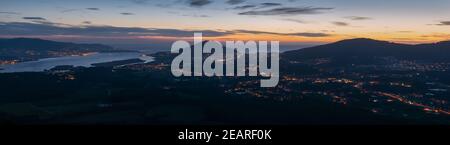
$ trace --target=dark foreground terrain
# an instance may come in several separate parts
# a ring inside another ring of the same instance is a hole
[[[355,43],[372,40],[351,40],[356,42],[340,42],[338,46],[328,45],[319,47],[318,51],[307,49],[282,54],[280,64],[280,84],[273,88],[259,88],[259,78],[215,77],[189,77],[173,78],[169,64],[174,56],[167,53],[152,54],[157,58],[153,63],[114,66],[114,63],[95,68],[65,67],[37,73],[18,73],[0,74],[0,124],[172,124],[338,124],[450,124],[450,92],[449,62],[445,56],[416,58],[412,54],[407,57],[400,57],[389,52],[373,55],[363,52],[343,56],[326,53],[330,47],[346,48],[345,44],[349,46],[359,46]],[[372,45],[370,49],[379,49]],[[306,56],[301,57],[305,53],[310,53]],[[376,41],[372,43],[386,43]]]

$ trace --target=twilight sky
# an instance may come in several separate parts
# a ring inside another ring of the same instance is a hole
[[[56,40],[79,42],[96,42],[119,46],[134,45],[143,47],[152,44],[170,43],[175,40],[184,39],[190,39],[194,32],[203,32],[208,39],[231,40],[277,40],[285,44],[313,44],[331,42],[344,39],[364,37],[404,43],[423,43],[450,40],[450,0],[392,0],[388,1],[370,0],[214,0],[0,0],[0,37],[33,37]]]

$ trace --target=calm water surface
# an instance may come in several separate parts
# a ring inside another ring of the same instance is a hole
[[[0,73],[26,72],[38,72],[50,69],[56,66],[65,65],[81,66],[88,67],[92,67],[92,65],[90,64],[123,60],[132,59],[138,58],[145,61],[145,62],[149,62],[153,61],[153,57],[148,56],[138,52],[117,52],[113,53],[95,53],[85,56],[70,56],[51,58],[39,59],[41,60],[24,62],[12,65],[8,65],[0,66],[4,70],[0,70]]]

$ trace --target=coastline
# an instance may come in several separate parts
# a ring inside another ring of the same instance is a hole
[[[121,64],[130,60],[135,60],[139,59],[143,63],[151,62],[154,61],[154,57],[148,55],[144,53],[133,51],[124,51],[120,52],[116,51],[114,52],[101,52],[91,53],[83,55],[71,56],[56,57],[39,59],[34,61],[30,61],[22,62],[10,65],[6,65],[2,66],[2,70],[0,70],[0,73],[28,72],[39,72],[47,70],[53,68],[57,66],[66,65],[80,66],[89,67],[97,67],[92,64],[114,64],[118,62]]]

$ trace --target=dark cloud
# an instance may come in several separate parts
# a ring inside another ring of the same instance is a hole
[[[247,0],[229,0],[225,3],[231,4],[229,5],[234,5],[243,3]]]
[[[450,21],[443,21],[439,22],[440,23],[435,25],[444,26],[450,26]]]
[[[265,34],[278,35],[293,36],[310,37],[325,37],[332,36],[331,34],[323,33],[314,33],[308,32],[290,33],[283,33],[269,32],[261,31],[243,30],[235,30],[230,32],[235,33],[239,33],[256,34]]]
[[[138,27],[126,27],[104,26],[94,26],[90,25],[78,26],[62,26],[54,24],[29,23],[19,22],[0,22],[0,32],[5,35],[21,35],[25,36],[34,35],[60,35],[83,36],[89,36],[93,37],[97,36],[106,37],[121,37],[144,36],[156,36],[179,37],[192,37],[194,32],[202,32],[204,36],[211,36],[209,37],[222,36],[232,34],[229,32],[225,32],[209,30],[199,30],[193,31],[189,30],[169,29],[140,28]]]
[[[98,37],[127,37],[131,38],[136,37],[155,36],[172,37],[192,37],[195,32],[202,32],[204,36],[211,37],[216,37],[229,35],[234,34],[242,33],[253,34],[265,34],[280,35],[291,36],[314,37],[322,37],[331,36],[330,34],[322,33],[286,33],[266,32],[262,31],[240,30],[225,31],[205,30],[191,30],[169,29],[144,28],[136,27],[126,27],[104,26],[87,25],[75,26],[66,25],[62,26],[61,24],[53,23],[35,23],[13,22],[0,22],[0,31],[4,35],[27,37],[28,36],[62,36],[66,35],[71,36]],[[84,24],[90,24],[90,21],[85,21]]]
[[[283,20],[297,23],[305,24],[308,22],[302,21],[304,20],[294,19],[283,19]]]
[[[334,8],[330,8],[312,7],[298,7],[300,8],[292,7],[282,7],[280,8],[275,8],[268,10],[258,10],[243,12],[239,13],[239,15],[293,15],[312,14],[318,14],[324,12],[322,11],[331,10]]]
[[[280,3],[262,3],[255,5],[256,4],[252,4],[239,6],[237,6],[232,9],[241,10],[252,8],[259,9],[271,7],[279,6],[283,5]]]
[[[40,17],[23,17],[23,19],[28,20],[35,20],[44,21],[47,19]]]
[[[97,11],[101,9],[98,8],[85,8],[88,10]]]
[[[212,1],[210,0],[189,0],[187,1],[190,6],[195,7],[201,7],[212,3]]]
[[[283,4],[279,3],[261,3],[261,5],[260,3],[261,7],[267,7],[280,6]]]
[[[207,18],[211,16],[205,15],[191,14],[182,14],[184,15],[180,15],[183,16],[191,17],[198,18]]]
[[[347,19],[354,20],[370,20],[373,18],[368,17],[354,16],[353,16],[344,17]]]
[[[332,36],[331,34],[321,33],[310,33],[307,32],[303,33],[290,33],[289,35],[299,36],[308,37],[325,37]]]
[[[119,14],[123,15],[134,15],[134,13],[125,12],[123,12]]]
[[[59,12],[63,13],[76,12],[80,12],[95,11],[100,11],[100,8],[85,8],[81,9],[65,9]]]
[[[255,8],[258,6],[254,5],[242,5],[244,6],[239,6],[232,8],[238,10],[242,10],[251,8]]]
[[[349,24],[345,22],[341,22],[338,21],[334,22],[331,23],[337,26],[349,26]]]
[[[260,31],[246,30],[234,30],[230,32],[235,33],[240,33],[255,34],[267,34],[280,35],[281,33],[270,32]]]
[[[90,21],[83,21],[82,23],[88,25],[93,23]]]

